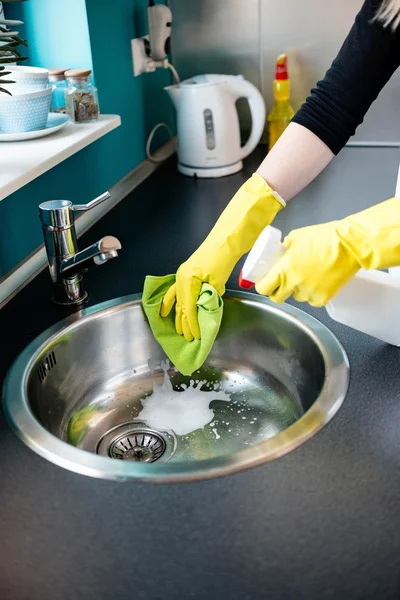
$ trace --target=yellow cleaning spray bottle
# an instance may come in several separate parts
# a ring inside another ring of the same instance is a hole
[[[274,104],[272,109],[268,116],[269,134],[269,149],[271,149],[285,129],[294,115],[294,111],[290,103],[290,83],[288,75],[287,58],[287,54],[282,54],[277,58],[275,78],[273,85],[274,93]]]

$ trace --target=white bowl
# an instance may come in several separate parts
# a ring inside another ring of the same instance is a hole
[[[12,72],[6,78],[13,81],[16,83],[2,85],[3,88],[9,91],[14,95],[19,95],[42,90],[49,88],[49,71],[44,68],[15,65],[17,66],[10,65],[12,66],[7,66],[7,71]]]
[[[52,93],[52,88],[13,96],[10,96],[4,93],[0,93],[0,131],[3,133],[19,133],[38,130],[45,128],[47,121],[50,108]]]

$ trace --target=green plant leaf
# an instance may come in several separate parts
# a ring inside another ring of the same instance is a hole
[[[0,39],[1,41],[13,46],[17,45],[21,45],[25,47],[28,47],[27,41],[21,38],[17,35],[13,36],[8,36],[6,37],[1,34],[0,35]]]
[[[7,90],[0,87],[0,92],[4,93],[8,95],[12,96],[11,92]]]
[[[1,27],[0,29],[0,38],[2,39],[11,38],[9,39],[14,39],[18,37],[19,33],[19,32],[7,30],[1,30]]]
[[[24,22],[19,20],[0,19],[0,24],[3,28],[4,25],[6,27],[11,26],[24,25]]]
[[[29,59],[26,57],[19,57],[1,58],[0,56],[0,64],[6,64],[24,61]]]
[[[6,47],[9,48],[14,48],[18,46],[19,45],[17,41],[13,41],[13,42],[8,43]],[[1,47],[4,48],[4,46]]]
[[[28,47],[28,45],[27,41],[23,39],[18,36],[14,38],[15,40],[16,41],[21,45],[25,47]]]
[[[0,22],[0,41],[3,42],[0,47],[0,65],[8,64],[27,60],[27,57],[22,56],[20,52],[17,50],[17,46],[28,47],[27,41],[21,38],[18,31],[12,30],[7,26],[14,27],[24,22],[2,20]],[[23,1],[25,0],[5,0],[3,1],[16,2]]]

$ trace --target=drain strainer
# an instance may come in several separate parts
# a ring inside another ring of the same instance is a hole
[[[167,462],[175,453],[177,446],[177,439],[175,434],[171,431],[156,431],[150,428],[143,422],[135,421],[121,424],[113,428],[104,434],[98,443],[97,448],[97,454],[125,461],[153,463],[161,459],[161,462]]]
[[[135,431],[130,434],[122,436],[113,441],[109,449],[109,455],[113,458],[124,460],[128,460],[144,462],[155,462],[164,454],[166,447],[165,441],[157,432],[149,431]]]

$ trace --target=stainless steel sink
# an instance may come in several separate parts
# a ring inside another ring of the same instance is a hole
[[[62,467],[90,476],[123,481],[136,480],[155,482],[188,481],[214,477],[235,472],[268,462],[289,452],[310,438],[330,420],[339,408],[347,391],[349,372],[347,357],[341,345],[329,330],[307,314],[289,306],[275,307],[265,298],[242,292],[226,294],[223,323],[215,345],[205,365],[191,378],[184,377],[171,366],[167,373],[175,391],[183,391],[193,378],[200,383],[201,393],[207,394],[214,414],[209,424],[186,435],[179,435],[169,427],[152,427],[140,415],[146,397],[152,394],[153,382],[160,383],[164,375],[166,357],[153,337],[141,307],[140,295],[130,296],[87,309],[44,332],[20,355],[9,372],[4,389],[4,410],[10,425],[21,439],[38,454]],[[228,400],[213,399],[217,390],[226,392]]]

